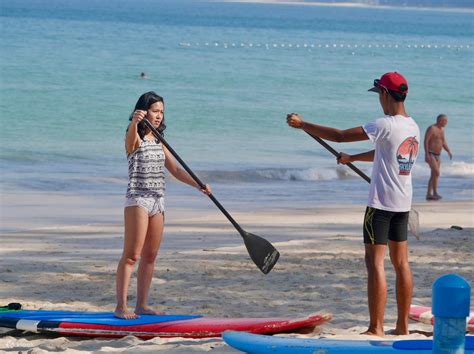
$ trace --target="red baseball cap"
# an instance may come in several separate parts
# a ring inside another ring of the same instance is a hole
[[[396,72],[389,72],[382,75],[381,79],[374,79],[374,87],[373,87],[367,91],[370,91],[379,93],[382,87],[393,92],[405,95],[408,93],[408,84],[406,79],[400,73]]]

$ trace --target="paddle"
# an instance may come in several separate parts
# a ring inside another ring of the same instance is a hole
[[[419,228],[419,212],[412,208],[409,214],[409,221],[408,221],[410,229],[417,239],[420,239]],[[310,136],[320,143],[324,147],[336,157],[340,157],[340,153],[338,152],[322,139],[319,137],[313,135],[308,132],[305,132]],[[365,180],[369,183],[371,182],[370,178],[363,172],[351,163],[350,162],[345,165],[347,166]]]
[[[227,218],[243,238],[245,245],[252,260],[263,273],[266,274],[270,272],[278,260],[280,255],[279,253],[270,242],[259,236],[245,231],[240,226],[212,194],[208,194],[209,197],[219,209]],[[171,153],[194,180],[202,189],[206,188],[205,184],[199,179],[174,150],[166,141],[160,132],[152,126],[152,124],[145,118],[143,122]]]

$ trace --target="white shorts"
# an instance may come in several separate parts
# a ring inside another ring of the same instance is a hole
[[[152,196],[146,197],[136,197],[132,196],[126,198],[124,207],[137,206],[141,207],[147,211],[149,218],[159,213],[164,213],[165,206],[164,203],[164,197],[156,197]]]

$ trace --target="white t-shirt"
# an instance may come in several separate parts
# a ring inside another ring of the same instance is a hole
[[[364,125],[363,128],[370,140],[375,143],[375,154],[368,202],[368,206],[378,209],[396,212],[405,212],[411,210],[412,196],[412,185],[411,170],[418,154],[420,141],[420,131],[418,126],[412,118],[397,115],[395,116],[386,116]]]

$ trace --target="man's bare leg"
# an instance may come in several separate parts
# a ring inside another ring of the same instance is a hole
[[[368,302],[370,318],[370,322],[368,330],[362,333],[363,334],[378,336],[384,336],[384,316],[387,294],[387,287],[384,266],[384,260],[386,249],[386,245],[377,245],[365,244],[365,258],[368,275],[368,282],[367,286],[368,294]]]
[[[413,293],[413,280],[411,270],[408,261],[408,242],[406,241],[399,242],[389,241],[390,257],[396,273],[396,294],[398,315],[396,327],[393,334],[398,335],[405,335],[409,334],[408,327],[409,312]]]
[[[441,197],[438,193],[438,186],[440,174],[440,169],[441,161],[439,160],[435,160],[434,165],[436,166],[435,170],[435,174],[433,182],[433,196],[437,199],[441,199]]]
[[[440,166],[439,161],[436,161],[432,156],[429,166],[431,170],[430,178],[428,184],[428,188],[426,198],[428,200],[436,200],[440,199],[437,193],[438,181],[440,173]]]

